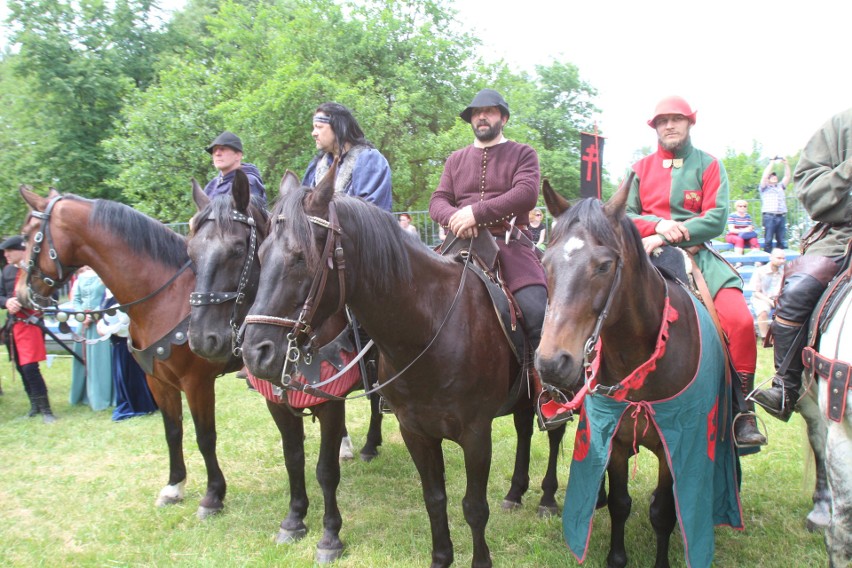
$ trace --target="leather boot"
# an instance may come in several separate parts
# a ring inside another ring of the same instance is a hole
[[[51,410],[49,400],[47,394],[34,397],[36,401],[37,406],[43,417],[43,422],[47,424],[48,423],[54,423],[57,419]]]
[[[28,395],[30,400],[31,406],[26,416],[27,418],[31,418],[36,416],[41,412],[36,400],[32,396]]]
[[[772,378],[772,388],[754,391],[749,398],[759,404],[773,416],[786,422],[791,416],[799,397],[804,367],[801,356],[803,337],[796,341],[802,325],[787,325],[775,320],[772,325],[772,332],[774,336],[774,360],[776,369],[781,368],[789,352],[794,351],[783,374],[777,374]]]
[[[767,438],[759,431],[754,410],[754,402],[747,402],[745,411],[738,414],[734,420],[734,437],[737,447],[747,447],[762,446],[767,444]],[[740,387],[744,398],[754,389],[754,373],[739,373]]]

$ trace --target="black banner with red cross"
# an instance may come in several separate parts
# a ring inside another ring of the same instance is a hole
[[[591,197],[600,199],[602,194],[601,192],[602,174],[602,159],[604,143],[604,138],[596,134],[581,132],[581,156],[580,171],[581,173],[580,194],[582,198]]]

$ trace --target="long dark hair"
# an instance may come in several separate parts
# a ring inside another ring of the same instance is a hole
[[[329,115],[330,125],[336,137],[339,150],[342,154],[347,143],[352,146],[361,145],[366,145],[372,148],[376,147],[372,143],[367,140],[363,131],[349,109],[341,104],[333,102],[326,102],[318,106],[314,114],[321,113]]]

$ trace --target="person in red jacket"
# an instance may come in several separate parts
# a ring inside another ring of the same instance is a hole
[[[16,280],[26,274],[19,268],[24,258],[25,245],[22,237],[17,235],[7,239],[0,245],[8,264],[3,267],[0,283],[0,303],[9,313],[11,328],[11,353],[17,369],[21,375],[25,390],[30,400],[31,406],[27,416],[32,417],[42,413],[44,423],[53,423],[56,419],[50,406],[46,384],[40,371],[39,362],[46,360],[46,350],[40,313],[30,309],[20,303],[15,294]]]
[[[735,409],[741,416],[734,422],[734,436],[740,447],[766,445],[766,438],[757,429],[753,403],[746,402],[745,397],[753,388],[757,354],[753,320],[743,293],[743,282],[736,270],[704,243],[725,233],[728,216],[729,189],[727,176],[722,161],[692,146],[690,132],[698,113],[680,96],[670,96],[660,101],[647,124],[657,132],[658,150],[635,163],[632,168],[636,175],[629,193],[627,209],[642,237],[645,250],[650,254],[660,247],[675,246],[690,250],[706,282],[728,344],[732,364],[738,375],[733,382],[741,390],[735,393]]]

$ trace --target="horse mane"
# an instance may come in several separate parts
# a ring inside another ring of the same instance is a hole
[[[353,241],[358,256],[357,263],[361,270],[359,276],[378,292],[389,292],[401,284],[409,284],[413,278],[408,250],[403,243],[408,242],[407,236],[391,214],[358,198],[337,191],[332,198],[344,233]],[[292,239],[304,254],[308,266],[314,268],[321,261],[321,247],[312,236],[311,224],[304,207],[305,200],[315,188],[303,187],[283,195],[274,205],[272,219],[285,219],[283,226],[288,239]]]
[[[215,197],[201,210],[196,213],[190,222],[190,227],[194,228],[190,235],[191,236],[198,227],[201,220],[210,218],[214,220],[214,224],[220,237],[231,231],[234,222],[231,216],[233,209],[231,194],[223,194]],[[257,229],[264,238],[268,232],[269,211],[265,208],[264,201],[258,196],[253,193],[250,197],[250,202],[248,214],[254,219]]]
[[[603,201],[593,198],[586,198],[580,200],[568,209],[561,215],[552,231],[551,242],[563,237],[573,225],[577,224],[590,234],[598,243],[615,245],[626,250],[623,257],[628,258],[634,255],[638,260],[635,267],[644,275],[652,266],[644,249],[640,235],[634,223],[627,215],[623,214],[616,218],[621,234],[620,238],[613,226],[611,217],[606,214]]]
[[[89,225],[94,228],[100,228],[112,233],[118,238],[124,241],[133,252],[146,255],[168,266],[179,268],[189,261],[185,239],[181,236],[161,223],[123,204],[96,198],[89,219]],[[86,200],[77,196],[66,194],[67,199]]]

